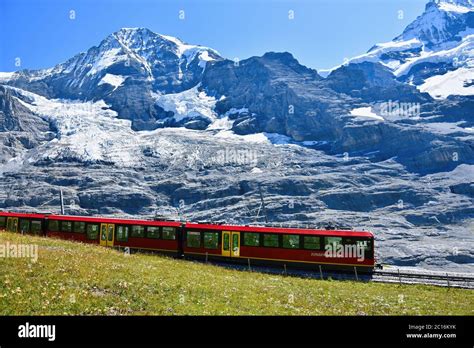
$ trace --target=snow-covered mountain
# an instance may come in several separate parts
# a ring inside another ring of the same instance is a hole
[[[103,100],[119,112],[121,118],[131,119],[135,129],[156,129],[157,119],[166,119],[170,114],[155,102],[158,95],[182,92],[196,86],[200,81],[207,63],[222,59],[216,50],[196,45],[189,45],[174,37],[157,34],[145,28],[123,28],[107,37],[99,44],[50,69],[34,70],[23,70],[18,72],[0,74],[0,81],[38,94],[48,98],[73,99],[90,101]],[[146,109],[146,113],[139,111]]]
[[[364,62],[380,63],[391,71],[396,77],[400,81],[417,86],[420,91],[429,93],[433,98],[445,98],[451,95],[474,95],[474,3],[470,0],[432,0],[426,6],[424,13],[406,27],[403,33],[390,42],[376,44],[365,54],[350,59],[346,64],[358,64]],[[329,72],[337,70],[338,66]]]
[[[33,83],[39,81],[66,80],[60,91],[58,87],[52,92],[56,98],[61,92],[77,97],[77,93],[84,97],[96,92],[95,87],[108,84],[108,91],[118,88],[128,78],[138,81],[148,81],[155,89],[170,92],[186,89],[186,83],[195,85],[195,80],[205,68],[207,62],[221,58],[217,51],[207,47],[186,44],[179,39],[174,37],[157,34],[145,28],[123,28],[104,39],[99,45],[91,48],[52,68],[32,71],[26,70],[14,73],[0,75],[0,82],[18,80]]]

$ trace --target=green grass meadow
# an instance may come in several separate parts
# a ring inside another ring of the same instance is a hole
[[[32,244],[38,246],[38,258],[36,262],[30,258],[0,257],[0,315],[7,315],[474,315],[474,291],[470,290],[418,285],[407,285],[308,279],[234,270],[212,265],[147,254],[128,254],[98,246],[60,240],[0,232],[0,245]]]

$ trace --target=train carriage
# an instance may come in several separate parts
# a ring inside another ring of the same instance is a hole
[[[308,269],[340,270],[357,268],[359,272],[369,272],[375,267],[373,233],[364,231],[327,230],[210,224],[170,221],[146,220],[40,214],[0,212],[0,229],[27,234],[32,234],[97,244],[107,247],[154,251],[191,259],[201,259],[258,265],[275,265]]]
[[[209,224],[186,223],[183,248],[185,256],[222,260],[234,262],[250,262],[256,265],[280,265],[284,264],[290,267],[318,269],[320,264],[324,269],[338,270],[356,266],[361,272],[370,271],[375,266],[374,255],[374,239],[372,233],[363,231],[324,230],[246,226],[219,225]]]
[[[179,249],[178,242],[178,235],[177,231],[180,227],[182,223],[176,222],[110,218],[90,217],[76,217],[56,215],[47,216],[47,224],[46,235],[48,236],[74,240],[91,243],[97,243],[103,246],[127,248],[131,251],[136,250],[148,250],[164,252],[175,255]]]

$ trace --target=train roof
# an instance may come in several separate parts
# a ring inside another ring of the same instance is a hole
[[[49,219],[58,220],[67,220],[74,219],[74,221],[91,222],[97,222],[119,224],[137,224],[141,225],[164,226],[180,227],[182,223],[178,221],[174,221],[146,220],[136,219],[105,217],[92,217],[80,216],[58,215],[49,215],[45,216]]]
[[[46,214],[34,213],[24,213],[8,212],[0,211],[0,216],[13,217],[36,218],[39,219],[45,218],[47,216]]]
[[[308,229],[297,228],[291,227],[287,228],[281,227],[254,226],[248,225],[244,226],[238,225],[229,225],[221,224],[223,225],[210,224],[190,223],[186,223],[185,227],[195,229],[218,230],[228,231],[251,232],[291,234],[300,234],[333,236],[356,237],[373,237],[373,233],[366,231],[338,230],[330,230]]]
[[[373,238],[373,233],[366,231],[340,230],[335,230],[307,229],[291,227],[273,227],[265,226],[216,224],[208,223],[200,223],[186,222],[184,227],[194,229],[227,231],[271,233],[313,235],[335,236],[354,237],[366,237]],[[20,217],[36,219],[71,220],[76,221],[121,224],[133,224],[157,226],[163,226],[178,227],[184,223],[177,221],[153,220],[146,220],[126,218],[93,217],[81,216],[48,214],[34,213],[26,213],[0,212],[0,216],[5,216]]]

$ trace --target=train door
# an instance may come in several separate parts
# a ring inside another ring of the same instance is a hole
[[[240,255],[240,232],[236,232],[224,231],[222,233],[222,256],[235,257],[239,257]]]
[[[7,231],[12,232],[17,232],[18,230],[18,218],[14,217],[8,217],[7,220]]]
[[[115,225],[113,224],[107,224],[103,223],[102,225],[101,223],[100,236],[100,245],[103,246],[112,247],[114,246],[115,230]]]

